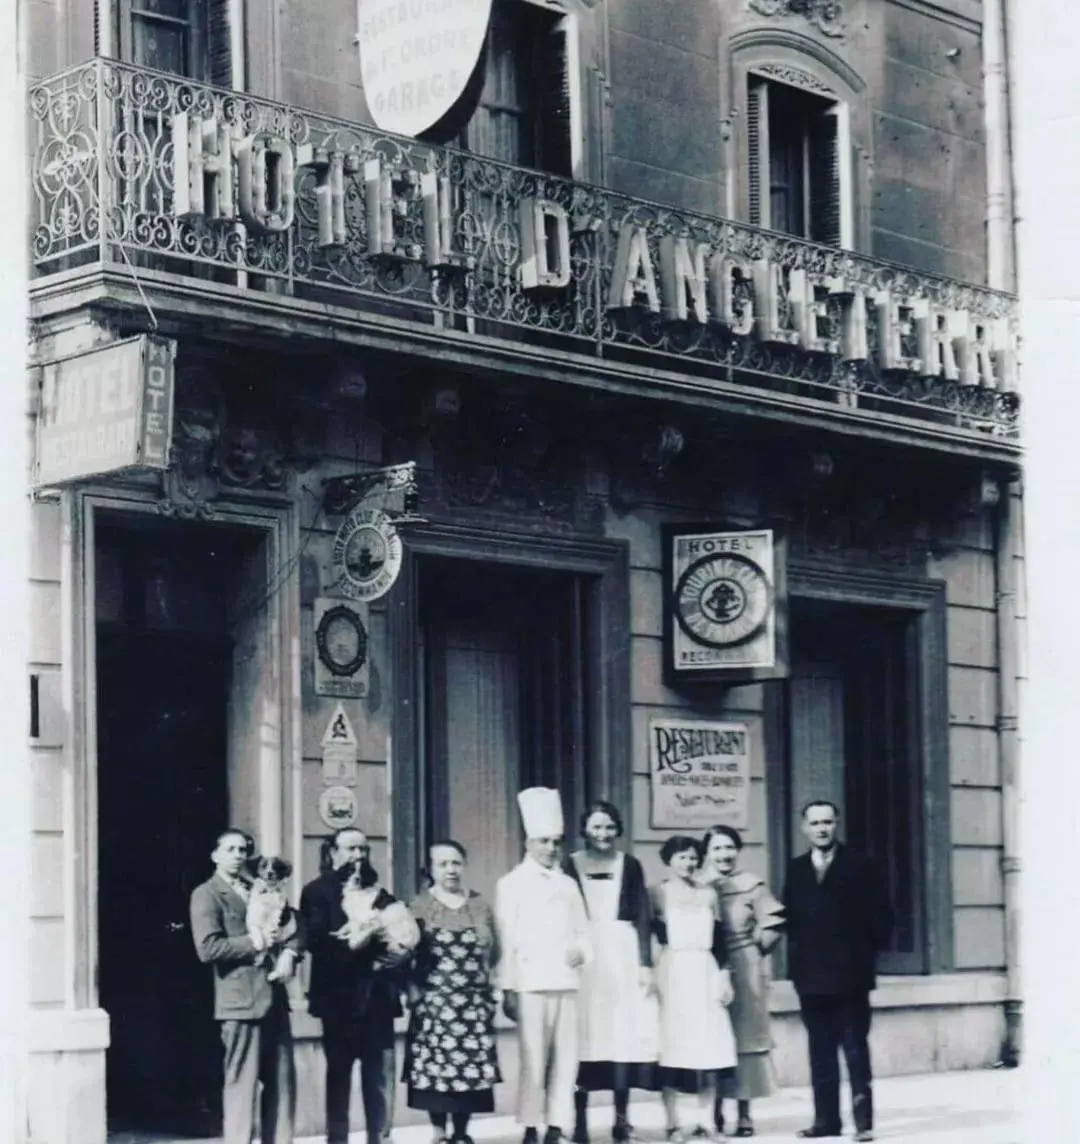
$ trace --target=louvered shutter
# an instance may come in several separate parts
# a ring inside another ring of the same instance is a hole
[[[566,176],[573,175],[572,129],[573,125],[573,78],[571,72],[572,55],[570,41],[573,31],[570,21],[564,19],[559,21],[544,34],[538,44],[538,65],[535,71],[535,81],[538,86],[537,113],[538,145],[537,166],[548,172]]]
[[[208,0],[208,9],[206,27],[206,56],[208,63],[206,79],[214,86],[231,90],[234,84],[229,4],[229,0]],[[241,82],[236,86],[243,87],[243,77],[235,77]]]
[[[841,185],[838,117],[835,108],[830,108],[823,113],[815,116],[808,123],[809,145],[810,204],[810,238],[815,241],[838,246],[841,242]]]
[[[748,94],[747,117],[747,154],[749,222],[754,226],[770,227],[770,164],[768,84],[751,76]]]

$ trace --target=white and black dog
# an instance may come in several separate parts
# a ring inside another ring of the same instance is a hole
[[[341,903],[347,921],[335,934],[357,948],[372,941],[375,954],[375,966],[389,968],[407,958],[419,942],[420,935],[418,926],[406,906],[396,899],[378,909],[375,904],[380,893],[377,887],[377,876],[369,863],[360,861],[344,872]]]
[[[255,964],[268,968],[269,981],[287,981],[294,971],[296,960],[292,953],[281,948],[283,943],[296,934],[298,926],[296,911],[289,905],[286,889],[287,882],[292,873],[292,866],[287,860],[274,856],[260,856],[249,859],[247,866],[251,882],[246,918],[248,933],[262,949]]]

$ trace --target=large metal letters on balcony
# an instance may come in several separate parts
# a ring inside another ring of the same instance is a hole
[[[685,373],[706,390],[711,376],[849,406],[870,416],[898,414],[1009,439],[1017,435],[1018,402],[1012,381],[1016,310],[1013,297],[755,228],[378,132],[374,129],[98,59],[33,87],[30,92],[35,273],[42,276],[90,262],[130,265],[260,289],[277,280],[279,293],[377,313],[403,323],[423,321],[475,335]]]

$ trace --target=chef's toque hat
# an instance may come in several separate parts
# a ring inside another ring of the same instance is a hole
[[[519,792],[518,802],[525,832],[527,838],[540,838],[561,837],[564,832],[564,821],[560,796],[558,790],[542,787],[534,787]]]

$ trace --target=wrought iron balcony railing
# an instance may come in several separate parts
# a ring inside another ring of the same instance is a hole
[[[328,302],[498,338],[689,374],[707,388],[710,376],[800,395],[877,415],[918,417],[961,431],[1016,439],[1019,402],[1012,379],[1017,305],[1012,296],[722,219],[648,202],[608,190],[379,132],[371,128],[99,58],[30,88],[34,274],[41,276],[87,263],[118,263]]]

